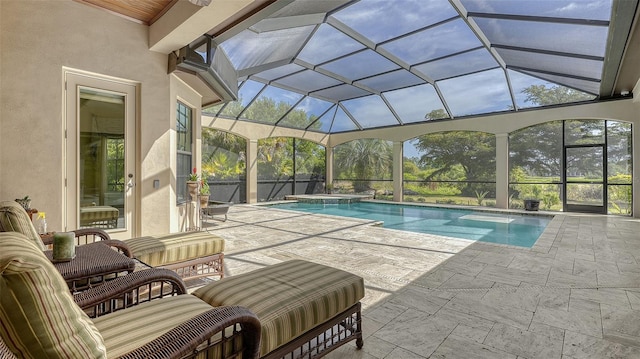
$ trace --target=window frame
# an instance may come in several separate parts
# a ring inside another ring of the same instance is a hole
[[[178,99],[176,103],[176,204],[180,205],[187,202],[187,194],[186,183],[193,168],[194,146],[194,130],[193,115],[194,109]]]

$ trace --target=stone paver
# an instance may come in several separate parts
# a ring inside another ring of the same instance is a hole
[[[366,294],[363,303],[364,350],[356,350],[354,343],[347,345],[329,354],[328,359],[444,358],[640,358],[640,246],[640,220],[624,217],[571,214],[558,214],[533,248],[525,249],[387,229],[373,226],[371,221],[305,214],[259,206],[236,205],[231,208],[228,222],[215,222],[207,229],[226,238],[225,271],[230,276],[294,258],[300,258],[350,271],[365,278]]]

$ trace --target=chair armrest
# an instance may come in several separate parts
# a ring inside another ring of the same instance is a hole
[[[187,293],[187,288],[179,275],[169,269],[153,268],[135,272],[113,279],[102,284],[74,294],[74,302],[91,317],[96,317],[122,309],[130,307],[159,298]]]
[[[129,258],[133,258],[133,255],[125,242],[118,240],[112,240],[109,234],[102,229],[94,228],[84,228],[82,229],[77,229],[73,231],[76,239],[76,245],[82,245],[91,243],[100,242],[115,248],[121,253]],[[54,232],[46,234],[48,235],[41,236],[43,243],[46,246],[53,245]]]
[[[261,325],[256,315],[246,308],[238,306],[228,306],[226,307],[217,307],[203,313],[176,327],[149,343],[126,354],[121,358],[148,358],[152,356],[160,358],[180,358],[188,354],[202,352],[222,342],[226,342],[222,348],[237,348],[239,343],[235,337],[241,334],[242,338],[242,358],[258,358],[261,330]],[[210,342],[206,342],[215,335],[217,336]]]
[[[78,245],[96,242],[96,241],[107,240],[111,239],[109,234],[105,231],[101,229],[97,228],[80,228],[82,229],[77,229],[73,231],[75,234],[77,242],[75,243]]]
[[[110,239],[110,235],[102,229],[96,228],[84,228],[80,229],[77,229],[73,231],[75,233],[76,241],[76,245],[91,243],[98,241]],[[43,236],[42,235],[42,240],[45,245],[52,245],[54,232],[50,232]]]
[[[130,258],[134,258],[128,246],[125,242],[118,240],[111,239],[109,234],[105,231],[101,229],[97,228],[84,228],[82,229],[77,229],[74,231],[76,239],[76,244],[79,245],[97,242],[105,243],[105,244],[115,248],[121,253],[125,255]]]
[[[104,240],[99,242],[114,248],[124,255],[130,258],[133,258],[133,255],[128,245],[124,242],[120,240],[116,240],[111,239],[107,240]]]

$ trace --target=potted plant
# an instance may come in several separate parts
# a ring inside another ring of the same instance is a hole
[[[539,210],[540,200],[537,198],[540,198],[540,193],[541,191],[539,186],[535,185],[532,188],[532,192],[533,196],[529,198],[526,198],[524,201],[525,210],[530,211],[537,211]]]
[[[194,167],[186,183],[187,185],[187,189],[192,199],[195,199],[196,196],[198,191],[199,181],[199,177],[197,173],[197,169],[198,168]]]
[[[30,211],[31,200],[28,195],[23,198],[14,200],[18,203],[28,212]]]
[[[208,183],[206,180],[202,179],[200,182],[200,186],[199,199],[201,208],[204,208],[208,206],[209,199],[210,193],[210,188]]]
[[[525,199],[524,202],[525,210],[530,211],[537,211],[539,210],[540,200],[534,199]]]

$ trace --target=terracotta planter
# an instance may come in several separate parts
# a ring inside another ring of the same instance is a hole
[[[209,199],[209,195],[205,195],[201,194],[199,195],[200,207],[202,208],[206,208],[208,205]]]
[[[198,193],[198,189],[199,183],[198,181],[187,181],[187,189],[190,196],[192,200],[196,198]]]

